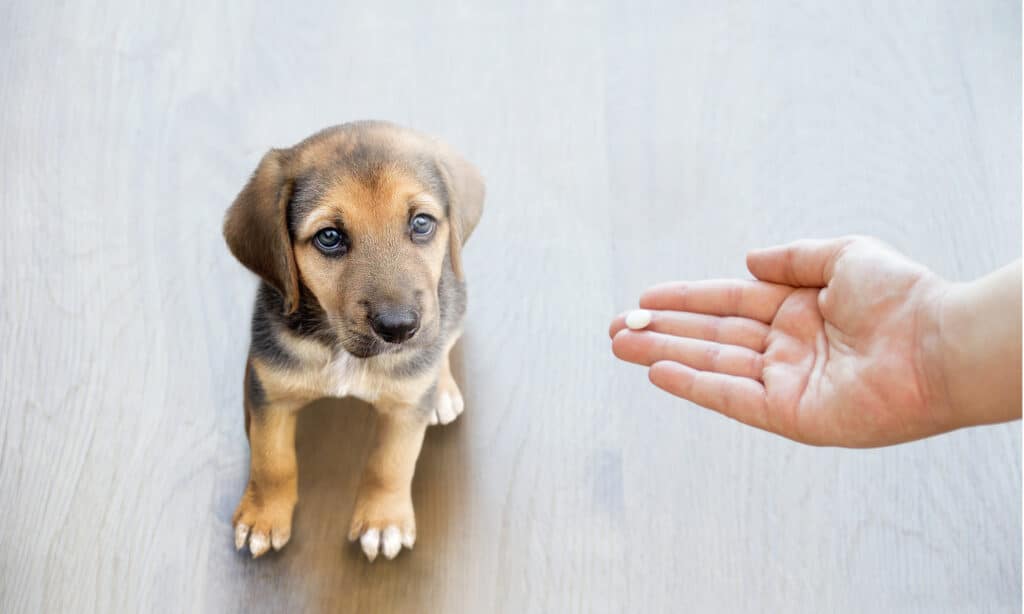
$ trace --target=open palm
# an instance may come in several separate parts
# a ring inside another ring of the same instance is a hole
[[[865,447],[911,440],[944,430],[944,409],[937,399],[922,349],[938,335],[935,315],[945,283],[921,267],[871,239],[850,238],[831,241],[809,241],[751,253],[747,264],[758,281],[724,280],[667,283],[650,289],[642,295],[639,306],[653,311],[651,324],[642,331],[626,330],[621,316],[612,322],[613,350],[619,358],[650,366],[650,380],[659,387],[741,421],[805,443]]]

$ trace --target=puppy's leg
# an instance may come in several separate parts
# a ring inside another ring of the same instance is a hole
[[[442,362],[437,388],[437,400],[435,406],[430,415],[430,425],[438,424],[445,425],[450,423],[460,416],[464,409],[464,401],[460,390],[451,373],[449,361],[451,345]]]
[[[371,562],[381,552],[389,559],[394,558],[404,546],[411,549],[416,539],[416,527],[411,492],[411,486],[417,458],[420,452],[428,418],[422,410],[414,406],[404,406],[378,412],[374,445],[363,473],[349,534],[350,541],[359,538],[363,551]]]
[[[293,512],[297,499],[297,467],[294,442],[297,411],[304,403],[278,400],[268,403],[256,373],[250,366],[246,375],[245,398],[246,428],[251,450],[250,479],[233,517],[236,549],[244,548],[248,537],[249,548],[254,558],[264,554],[271,546],[276,550],[281,549],[290,539]]]

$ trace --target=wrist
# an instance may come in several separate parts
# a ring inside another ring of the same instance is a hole
[[[952,376],[957,370],[961,359],[955,331],[962,331],[962,314],[966,284],[943,281],[940,286],[930,299],[932,320],[930,325],[932,331],[930,340],[923,344],[929,393],[927,401],[934,416],[938,432],[953,430],[967,425],[960,397],[960,393]]]
[[[918,328],[919,361],[923,392],[923,400],[934,424],[936,434],[962,427],[960,414],[950,389],[948,373],[951,369],[951,356],[950,321],[955,310],[954,306],[960,301],[961,284],[953,283],[934,277],[929,289],[922,294]]]
[[[937,341],[929,358],[931,376],[936,392],[935,406],[946,424],[946,430],[975,425],[1000,422],[1020,417],[1021,338],[1020,319],[1020,267],[1019,263],[972,282],[947,284],[938,301],[936,312]]]

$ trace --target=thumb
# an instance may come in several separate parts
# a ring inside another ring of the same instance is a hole
[[[835,263],[846,247],[855,241],[856,237],[844,237],[835,239],[815,240],[801,240],[785,245],[753,250],[747,254],[747,268],[758,280],[798,287],[812,287],[819,288],[827,286],[832,277]]]

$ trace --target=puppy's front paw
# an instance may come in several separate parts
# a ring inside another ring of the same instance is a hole
[[[290,540],[293,512],[296,501],[295,497],[285,495],[263,496],[250,482],[233,516],[236,549],[241,550],[248,543],[253,558],[261,556],[272,547],[276,550],[280,550]]]
[[[410,495],[399,495],[377,492],[359,493],[349,534],[349,541],[358,540],[365,555],[372,563],[380,552],[388,559],[393,559],[400,551],[402,547],[412,549],[416,538],[416,526],[412,502]]]
[[[438,393],[436,406],[430,417],[430,424],[435,425],[439,424],[446,425],[454,421],[464,410],[464,401],[460,390],[450,374],[444,374],[438,382]]]

